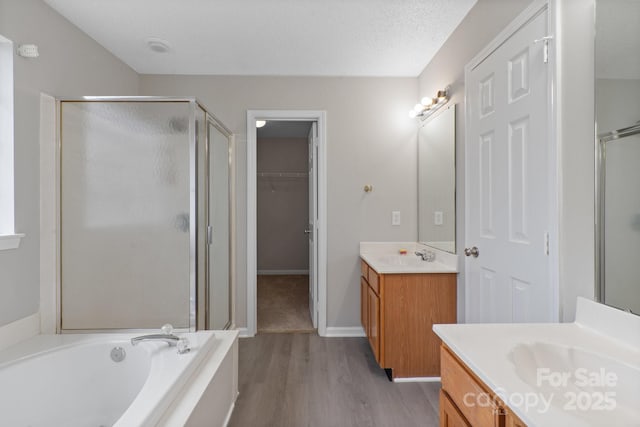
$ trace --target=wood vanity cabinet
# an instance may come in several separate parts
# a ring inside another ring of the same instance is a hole
[[[423,377],[440,377],[440,340],[432,330],[432,325],[440,323],[448,324],[456,323],[456,273],[443,273],[379,274],[361,259],[361,321],[376,360],[380,367],[390,370],[392,378]]]
[[[459,359],[453,353],[450,349],[443,345],[441,349],[441,376],[442,388],[440,392],[440,427],[466,426],[471,427],[527,427],[524,423],[515,416],[496,394],[487,386]]]

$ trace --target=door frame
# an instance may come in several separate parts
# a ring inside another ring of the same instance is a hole
[[[247,224],[246,233],[247,311],[247,329],[246,336],[254,336],[257,332],[257,184],[256,180],[257,170],[257,132],[255,124],[257,120],[300,121],[315,121],[318,125],[318,153],[317,184],[316,191],[318,203],[318,219],[316,227],[317,232],[315,241],[317,257],[316,272],[317,276],[316,289],[317,287],[316,303],[318,315],[318,334],[326,337],[327,321],[327,168],[326,143],[326,112],[318,110],[247,110]]]
[[[536,0],[523,11],[509,24],[464,67],[465,82],[469,82],[470,73],[526,24],[546,9],[548,13],[548,35],[552,37],[549,43],[547,92],[549,103],[547,116],[548,126],[547,132],[548,150],[548,184],[549,254],[548,258],[549,274],[549,282],[552,298],[551,305],[552,321],[556,322],[560,321],[559,258],[559,223],[561,210],[560,201],[561,191],[560,186],[561,176],[558,141],[556,134],[557,124],[557,83],[558,67],[557,63],[558,41],[559,34],[556,30],[556,2],[552,0]],[[472,245],[469,234],[471,217],[466,211],[469,205],[467,192],[470,187],[470,176],[465,172],[465,247]],[[465,129],[469,129],[469,122],[471,115],[469,100],[469,87],[465,86]],[[465,274],[464,288],[465,300],[465,322],[468,317],[468,308],[472,302],[468,298],[469,275]],[[465,132],[465,171],[469,169],[470,158],[467,154],[471,143],[471,135]]]

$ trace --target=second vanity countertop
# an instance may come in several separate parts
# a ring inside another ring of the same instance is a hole
[[[529,427],[542,426],[625,426],[640,425],[640,409],[637,404],[640,393],[640,345],[640,322],[636,316],[584,299],[579,299],[576,322],[560,324],[480,324],[434,325],[433,329],[446,345]],[[606,327],[610,317],[624,317],[622,326]],[[604,331],[599,328],[605,323]]]
[[[374,270],[379,274],[409,274],[432,273],[458,273],[458,255],[452,254],[425,246],[415,242],[360,242],[360,257]],[[430,262],[424,261],[419,257],[415,255],[415,251],[426,249],[435,253],[436,257],[435,261]],[[407,251],[406,255],[400,255],[401,248]]]

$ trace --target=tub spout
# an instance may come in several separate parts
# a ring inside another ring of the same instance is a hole
[[[131,339],[131,344],[135,346],[139,343],[145,341],[163,341],[172,346],[176,346],[180,338],[175,335],[171,334],[150,334],[148,335],[139,336]]]
[[[162,325],[161,331],[164,333],[158,334],[152,334],[135,337],[131,339],[131,344],[134,346],[143,341],[164,341],[170,346],[176,346],[180,355],[190,351],[190,347],[188,339],[186,337],[182,338],[172,334],[173,328],[170,324]]]

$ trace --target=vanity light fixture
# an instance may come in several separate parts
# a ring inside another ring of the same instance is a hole
[[[427,118],[444,105],[449,101],[449,96],[450,86],[448,86],[443,90],[439,90],[437,93],[435,98],[431,98],[427,97],[423,98],[420,103],[415,105],[413,109],[409,112],[409,116],[412,118],[420,117],[423,120]]]
[[[17,54],[22,57],[27,58],[35,58],[39,57],[39,55],[38,46],[34,44],[22,44],[24,45],[20,45],[17,49]]]

